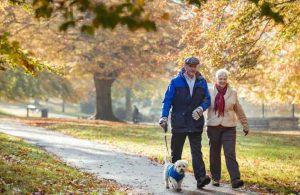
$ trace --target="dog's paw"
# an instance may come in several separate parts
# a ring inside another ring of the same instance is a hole
[[[183,190],[181,188],[177,188],[176,191],[177,192],[181,192]]]

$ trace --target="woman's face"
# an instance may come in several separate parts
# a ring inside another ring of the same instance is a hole
[[[223,88],[224,87],[227,85],[227,76],[225,75],[219,75],[217,78],[217,84],[221,87]]]

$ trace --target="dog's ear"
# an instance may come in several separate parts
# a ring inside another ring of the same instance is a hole
[[[188,161],[187,160],[183,160],[185,165],[186,165],[187,168],[188,165]]]

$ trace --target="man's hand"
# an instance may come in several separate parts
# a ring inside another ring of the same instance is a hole
[[[247,136],[248,132],[249,134],[249,129],[247,128],[243,128],[244,136]]]
[[[201,107],[196,108],[193,112],[192,115],[192,116],[194,120],[199,120],[202,115],[203,115],[203,111]]]
[[[166,117],[161,117],[159,121],[159,125],[163,128],[165,133],[167,132],[168,122],[168,118]]]

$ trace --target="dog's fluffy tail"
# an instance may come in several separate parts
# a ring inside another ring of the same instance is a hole
[[[167,164],[171,163],[169,158],[167,153],[165,156],[165,162],[164,160],[165,164]]]

